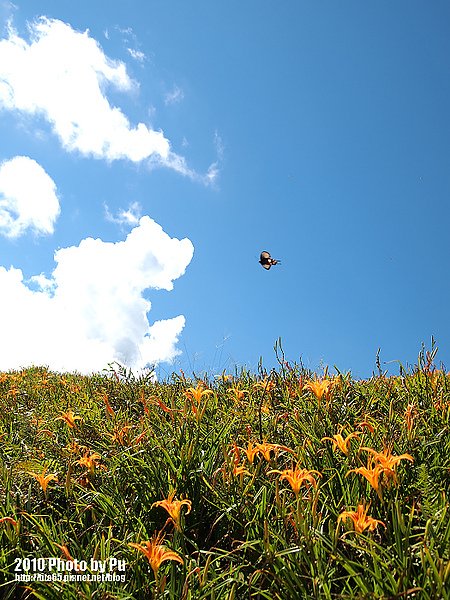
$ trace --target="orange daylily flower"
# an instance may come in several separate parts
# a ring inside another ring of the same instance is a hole
[[[347,472],[346,476],[353,472],[360,474],[366,479],[375,490],[381,498],[381,488],[380,477],[384,470],[380,465],[376,465],[374,468],[370,469],[365,467],[361,467],[353,469]]]
[[[202,383],[198,383],[196,387],[189,387],[184,393],[189,399],[193,400],[198,404],[201,400],[203,396],[206,396],[214,393],[213,391],[207,388],[205,389]]]
[[[117,426],[113,429],[113,434],[106,433],[106,435],[111,438],[111,442],[117,442],[119,445],[124,446],[128,444],[128,431],[134,427],[131,425],[125,425],[121,427]]]
[[[234,476],[245,475],[243,474],[251,476],[251,473],[246,469],[244,464],[240,465],[239,465],[236,463],[235,463],[232,470],[232,473]]]
[[[206,409],[208,396],[215,393],[211,389],[205,388],[203,382],[199,381],[196,387],[189,387],[183,394],[191,401],[191,405],[192,411],[196,418],[198,422],[202,419]],[[202,405],[201,401],[204,396],[206,397]]]
[[[365,508],[363,504],[359,504],[356,511],[344,511],[340,514],[338,518],[338,522],[345,519],[350,519],[353,523],[354,530],[358,533],[363,533],[367,529],[371,531],[375,530],[378,525],[387,526],[381,521],[375,519],[367,515],[368,508]]]
[[[284,446],[278,444],[274,444],[266,442],[260,444],[256,444],[256,449],[257,447],[259,453],[270,463],[271,457],[271,452],[273,452],[276,457],[281,450],[287,451],[293,454],[292,450]]]
[[[374,460],[378,462],[382,467],[387,469],[391,469],[397,465],[401,460],[408,460],[412,462],[414,461],[413,457],[406,453],[399,456],[393,455],[389,449],[386,449],[382,452],[378,452],[371,448],[364,447],[360,449],[362,449],[372,453],[374,456]]]
[[[317,399],[320,405],[321,400],[324,396],[327,400],[329,399],[334,382],[333,380],[324,378],[324,379],[313,380],[306,383],[304,387],[313,393]]]
[[[258,448],[259,444],[254,445],[253,442],[249,441],[248,444],[247,448],[242,448],[244,451],[250,464],[253,464],[255,456],[260,452],[260,449]]]
[[[41,487],[44,492],[45,496],[47,493],[47,488],[50,482],[50,481],[55,480],[57,481],[57,477],[55,474],[51,474],[45,475],[46,472],[48,467],[45,466],[40,474],[37,474],[33,472],[28,472],[28,474],[34,477]]]
[[[237,446],[237,445],[234,441],[233,444],[232,451],[234,452],[234,456],[232,466],[231,473],[236,476],[245,474],[250,476],[250,473],[246,469],[243,462],[240,466],[239,464],[240,458],[240,452],[241,448]],[[225,466],[224,471],[225,473]]]
[[[184,504],[186,507],[186,514],[188,514],[191,510],[192,505],[191,501],[187,499],[179,500],[174,500],[175,490],[169,494],[168,498],[160,501],[154,502],[151,506],[160,506],[168,512],[170,516],[170,520],[174,523],[175,527],[178,531],[181,531],[181,509]]]
[[[404,414],[406,425],[408,432],[411,432],[414,426],[414,423],[418,413],[417,407],[415,403],[409,403],[406,409]]]
[[[392,454],[389,448],[387,448],[382,452],[378,452],[372,448],[364,447],[362,449],[372,453],[373,455],[373,459],[386,475],[386,476],[391,478],[395,481],[397,481],[396,471],[396,467],[398,463],[402,460],[408,460],[412,462],[414,461],[413,457],[408,454],[403,454],[399,456],[392,455]]]
[[[315,489],[317,486],[317,481],[314,475],[317,477],[323,477],[320,472],[313,470],[301,469],[297,466],[294,470],[290,469],[286,469],[282,471],[278,470],[272,470],[267,473],[276,473],[280,474],[280,480],[286,479],[297,497],[298,497],[301,487],[306,483],[313,486]]]
[[[233,396],[234,396],[234,400],[237,401],[243,400],[244,396],[248,393],[247,390],[242,390],[239,385],[239,384],[236,385],[229,388],[228,393]]]
[[[88,449],[84,454],[82,458],[76,462],[82,466],[86,466],[88,470],[91,475],[94,473],[95,467],[100,466],[99,462],[101,459],[101,455],[95,452],[91,453]]]
[[[155,532],[150,541],[144,541],[139,544],[133,543],[129,543],[129,546],[136,548],[145,555],[154,573],[155,579],[157,581],[159,569],[163,561],[172,560],[184,565],[184,561],[179,554],[169,549],[163,544],[164,536],[161,532],[157,533]]]
[[[58,417],[54,420],[63,420],[70,428],[74,428],[76,424],[75,421],[78,420],[84,420],[79,416],[75,416],[72,410],[71,409],[69,410]]]
[[[344,454],[348,456],[350,449],[350,440],[357,437],[363,434],[360,432],[352,432],[344,439],[340,433],[336,434],[332,437],[324,437],[320,441],[329,440],[333,443],[334,449],[339,448]]]

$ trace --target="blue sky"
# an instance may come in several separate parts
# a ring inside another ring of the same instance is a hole
[[[256,370],[260,356],[268,369],[276,364],[273,345],[281,337],[286,358],[319,371],[325,364],[364,378],[372,374],[378,347],[385,368],[397,373],[398,362],[414,364],[423,341],[428,346],[433,335],[439,348],[438,361],[450,366],[449,313],[450,83],[450,5],[444,0],[309,2],[303,0],[228,2],[132,0],[128,3],[77,1],[0,1],[0,326],[2,333],[0,370],[42,363],[58,370],[100,370],[114,359],[138,370],[149,362],[157,363],[160,377],[174,370],[219,372],[243,366]],[[283,262],[267,272],[257,263],[262,249]]]

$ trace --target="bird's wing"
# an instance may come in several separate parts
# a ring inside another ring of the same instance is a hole
[[[270,258],[270,253],[266,251],[262,251],[264,252],[261,252],[260,259],[261,261],[265,261]]]
[[[264,263],[262,264],[263,268],[266,268],[264,269],[268,270],[271,268],[272,264],[273,263],[268,262],[270,263]]]

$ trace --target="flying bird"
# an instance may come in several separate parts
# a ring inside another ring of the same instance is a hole
[[[280,261],[271,257],[270,253],[266,251],[261,252],[259,263],[267,270],[268,270],[270,269],[272,265],[275,265],[280,264]]]

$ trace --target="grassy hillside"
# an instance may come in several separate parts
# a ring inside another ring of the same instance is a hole
[[[5,598],[79,599],[150,598],[199,599],[393,598],[450,599],[450,376],[433,365],[434,354],[422,352],[417,367],[389,378],[381,373],[363,382],[345,374],[318,376],[281,360],[278,371],[224,375],[210,380],[174,374],[169,381],[158,383],[120,369],[92,377],[53,373],[42,367],[0,374],[0,595]],[[39,576],[54,576],[55,581],[32,581]],[[30,581],[15,580],[26,575]]]

